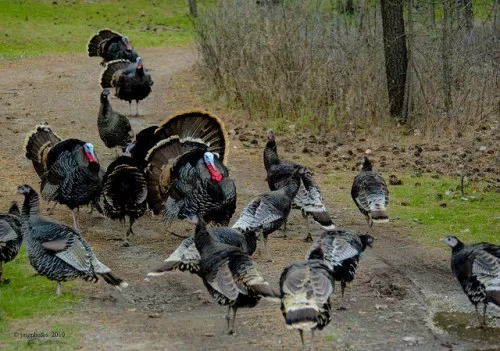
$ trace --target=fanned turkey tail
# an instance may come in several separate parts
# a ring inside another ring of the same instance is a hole
[[[107,63],[103,72],[100,79],[100,84],[103,89],[105,88],[109,88],[113,87],[112,83],[115,73],[126,68],[130,65],[130,62],[126,60],[121,59],[117,60],[111,61]]]
[[[103,42],[115,36],[121,36],[121,34],[112,31],[108,29],[102,29],[96,34],[91,37],[87,45],[87,51],[89,56],[92,57],[99,56],[99,50],[102,46]]]
[[[122,211],[126,208],[128,216],[135,219],[139,217],[144,213],[145,207],[144,208],[147,195],[147,184],[143,172],[132,158],[122,156],[113,162],[108,168],[103,180],[104,186],[103,185],[104,208],[105,214],[112,219],[119,219],[122,215]]]
[[[177,136],[181,139],[188,138],[202,142],[208,146],[208,151],[218,154],[220,159],[224,162],[227,157],[228,149],[228,135],[223,123],[219,118],[208,112],[200,110],[194,110],[176,114],[171,116],[162,124],[158,128],[155,132],[158,138],[165,139],[171,136]]]
[[[35,126],[34,130],[29,133],[26,137],[24,146],[26,158],[32,161],[34,168],[40,178],[46,171],[46,161],[47,155],[50,150],[55,144],[59,143],[62,139],[55,134],[47,123],[43,122]]]
[[[148,187],[148,204],[155,214],[162,212],[164,208],[164,202],[167,195],[170,178],[170,171],[179,157],[184,156],[194,150],[207,150],[207,145],[201,140],[196,140],[189,138],[181,139],[177,136],[173,136],[166,139],[159,141],[155,146],[151,148],[146,156],[147,167],[146,170],[146,175]]]

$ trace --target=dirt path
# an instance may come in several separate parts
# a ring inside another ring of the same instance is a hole
[[[78,283],[76,291],[84,296],[82,307],[69,317],[81,328],[80,348],[92,350],[109,349],[132,350],[298,350],[300,343],[297,333],[285,329],[278,304],[263,301],[257,308],[239,311],[237,321],[238,336],[225,335],[224,308],[212,303],[199,279],[188,274],[174,273],[149,281],[143,281],[145,273],[164,259],[181,240],[166,234],[160,218],[143,217],[137,224],[131,247],[125,249],[118,240],[125,229],[120,223],[86,214],[84,209],[81,218],[83,233],[99,256],[116,274],[129,282],[130,286],[122,295],[101,284],[95,285]],[[443,332],[432,323],[434,313],[448,310],[471,312],[472,308],[449,270],[449,251],[422,247],[406,235],[408,229],[396,224],[373,229],[377,240],[373,249],[367,251],[362,261],[355,281],[347,290],[347,311],[334,311],[332,323],[318,335],[318,349],[381,350],[449,350],[490,349],[500,344],[500,338],[492,330],[481,331],[471,327],[470,339],[458,338]],[[96,124],[100,89],[97,82],[101,69],[97,61],[81,55],[64,55],[46,58],[4,63],[0,70],[0,157],[1,163],[0,208],[5,208],[12,199],[15,187],[21,182],[37,184],[37,179],[30,163],[23,157],[22,148],[25,135],[38,122],[46,120],[61,137],[77,137],[94,143],[102,164],[106,167],[114,157],[98,137]],[[151,69],[155,83],[153,93],[140,105],[144,117],[130,119],[135,130],[163,121],[173,112],[197,106],[202,99],[192,97],[175,77],[195,62],[195,52],[189,48],[141,49],[146,67]],[[238,190],[238,212],[254,195],[267,190],[261,158],[262,140],[257,148],[247,148],[233,137],[229,165]],[[274,263],[263,262],[257,254],[256,259],[265,277],[276,285],[282,269],[291,262],[303,259],[309,245],[302,241],[304,226],[298,213],[294,213],[290,222],[291,239],[272,238],[270,242]],[[325,202],[337,220],[337,225],[366,233],[366,223],[352,203],[337,203],[335,194],[348,191],[349,184],[325,185],[327,169],[322,169],[316,177],[324,192]],[[65,208],[59,206],[53,215],[56,220],[70,224],[70,216]],[[128,112],[127,104],[115,99],[110,102],[118,111]],[[185,234],[190,226],[181,222],[170,229]],[[475,322],[473,315],[468,313],[466,319],[473,327]],[[281,151],[283,157],[292,158],[303,157]]]

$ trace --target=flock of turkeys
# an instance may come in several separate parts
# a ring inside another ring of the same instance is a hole
[[[99,135],[107,148],[115,148],[118,157],[104,171],[91,143],[77,139],[61,140],[46,123],[42,123],[26,136],[25,151],[41,181],[40,192],[44,201],[65,205],[72,211],[73,228],[42,217],[39,211],[39,194],[29,185],[18,186],[18,193],[24,195],[22,212],[14,202],[7,214],[0,214],[0,281],[2,277],[1,264],[15,259],[23,240],[32,266],[39,274],[57,282],[57,294],[61,294],[61,282],[78,278],[94,281],[101,279],[118,289],[127,287],[127,283],[112,274],[110,268],[100,262],[80,232],[77,208],[88,204],[110,219],[129,220],[129,228],[124,235],[124,247],[129,245],[127,238],[133,231],[133,223],[148,211],[162,215],[166,223],[185,219],[195,226],[195,234],[185,239],[163,263],[147,274],[147,279],[175,270],[186,271],[198,275],[215,301],[228,307],[226,319],[230,333],[234,332],[235,317],[239,307],[255,307],[261,298],[281,300],[281,308],[287,327],[298,329],[304,346],[303,330],[311,330],[313,348],[315,329],[320,330],[330,322],[331,301],[335,281],[340,281],[343,300],[346,284],[354,279],[360,256],[375,241],[371,235],[359,235],[349,229],[337,229],[322,201],[321,192],[310,171],[299,164],[279,158],[275,134],[269,130],[263,155],[269,190],[252,200],[240,214],[232,228],[227,227],[236,210],[236,188],[227,167],[228,136],[221,120],[206,111],[191,111],[174,115],[160,125],[146,128],[135,135],[127,118],[114,110],[108,100],[111,87],[119,99],[138,103],[150,94],[153,81],[127,37],[109,30],[102,30],[88,42],[88,55],[101,57],[105,66],[101,79],[100,107],[97,121]],[[485,324],[484,314],[488,303],[500,304],[500,246],[486,243],[465,245],[454,236],[442,240],[452,248],[452,268],[464,291],[475,306],[481,326]],[[268,260],[268,236],[281,227],[286,237],[286,222],[292,209],[300,210],[307,227],[306,241],[313,241],[309,227],[309,216],[324,230],[314,241],[303,262],[290,264],[282,271],[278,290],[263,277],[251,256],[255,252],[258,238],[262,237]],[[354,180],[351,192],[353,200],[369,224],[390,221],[387,212],[389,193],[381,175],[373,171],[371,162],[365,157],[361,163],[361,170]],[[479,317],[478,306],[484,304],[483,319]]]

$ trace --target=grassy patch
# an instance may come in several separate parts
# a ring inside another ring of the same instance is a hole
[[[434,179],[430,177],[403,177],[404,186],[391,186],[390,215],[394,218],[399,217],[406,225],[410,225],[412,234],[425,243],[436,246],[440,244],[439,239],[447,235],[455,235],[466,243],[485,241],[494,243],[498,243],[498,234],[500,230],[500,193],[493,191],[487,182],[465,184],[463,196],[461,192],[459,179],[444,178]]]
[[[56,283],[40,276],[34,276],[35,272],[30,265],[27,255],[23,247],[17,258],[4,266],[4,277],[11,280],[9,285],[0,285],[0,349],[22,349],[34,346],[33,343],[41,343],[37,346],[50,345],[49,349],[56,349],[67,348],[74,343],[74,325],[70,325],[47,323],[42,319],[52,316],[59,316],[66,313],[70,313],[79,300],[71,291],[73,283],[69,282],[63,284],[63,293],[60,297],[55,296]],[[28,344],[28,339],[14,336],[14,332],[43,332],[52,336],[40,341],[32,341]],[[12,325],[21,320],[27,321],[35,318],[34,327],[29,330],[13,330]],[[58,338],[50,334],[61,330],[66,333],[65,337]]]
[[[2,20],[0,24],[0,59],[7,59],[38,55],[48,53],[73,52],[86,52],[86,45],[90,36],[102,28],[110,28],[128,36],[135,48],[140,48],[167,45],[178,45],[192,42],[191,21],[188,15],[188,6],[186,0],[171,0],[167,1],[153,0],[123,0],[119,1],[105,0],[96,1],[78,0],[2,0]],[[201,7],[207,1],[198,1]]]

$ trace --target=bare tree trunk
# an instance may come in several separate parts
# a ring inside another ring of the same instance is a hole
[[[448,113],[452,108],[451,81],[451,54],[452,56],[451,46],[452,44],[450,36],[452,23],[451,22],[451,11],[452,7],[451,0],[443,0],[443,13],[442,36],[442,65],[443,83],[444,103],[445,111]]]
[[[360,4],[359,23],[359,29],[360,33],[362,33],[364,28],[364,24],[366,9],[366,5],[365,0],[360,0]]]
[[[401,119],[403,116],[403,108],[405,96],[405,91],[407,64],[407,52],[403,13],[403,8],[404,0],[381,0],[381,9],[384,47],[387,87],[388,91],[391,116]]]
[[[194,18],[198,17],[197,6],[197,0],[188,0],[189,4],[189,8],[190,16]]]
[[[402,121],[406,122],[410,121],[413,101],[413,97],[412,80],[413,76],[412,72],[413,68],[413,51],[414,35],[413,37],[414,29],[413,17],[414,7],[414,0],[408,0],[408,15],[407,20],[408,34],[407,38],[408,46],[408,65],[406,75],[405,97],[403,106],[402,117]]]

